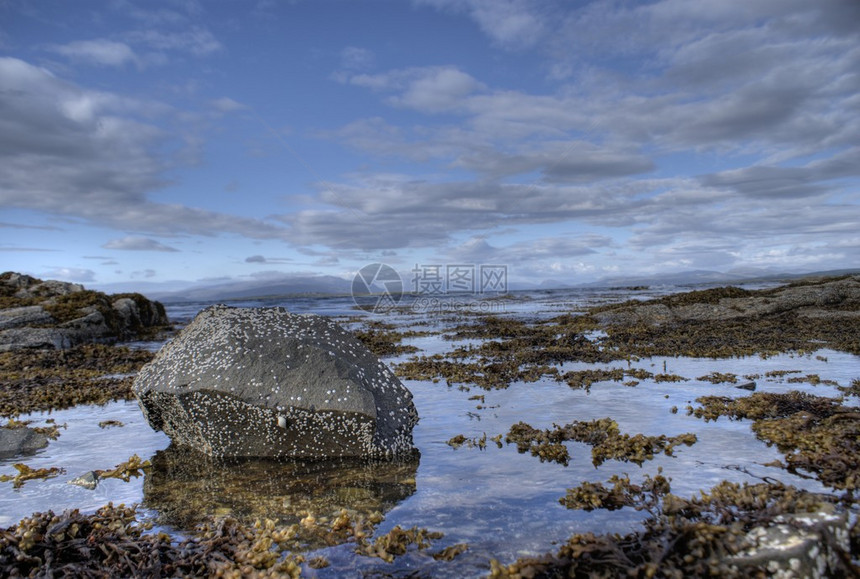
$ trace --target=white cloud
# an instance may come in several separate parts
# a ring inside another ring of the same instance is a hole
[[[210,102],[211,107],[220,113],[228,113],[246,109],[249,107],[228,97],[222,97],[211,101]]]
[[[173,51],[183,53],[190,53],[195,56],[206,56],[223,49],[223,45],[219,42],[209,29],[204,26],[196,25],[184,31],[174,32],[151,29],[130,32],[125,35],[130,41],[141,44],[155,50],[167,52]]]
[[[59,227],[55,226],[43,226],[24,224],[9,223],[5,222],[0,222],[0,228],[23,229],[30,229],[50,231],[63,231],[63,229]]]
[[[91,282],[95,281],[96,276],[93,270],[79,268],[61,267],[54,267],[46,270],[38,275],[39,278],[72,282],[78,283]]]
[[[295,261],[291,258],[281,257],[266,257],[262,255],[257,254],[245,258],[245,263],[275,264],[289,263]]]
[[[441,9],[459,12],[466,12],[492,40],[503,47],[515,49],[532,46],[538,43],[546,32],[548,15],[541,9],[548,4],[532,0],[415,0],[418,5],[430,5]]]
[[[340,52],[341,64],[341,68],[348,70],[363,70],[369,68],[374,63],[374,54],[371,50],[364,48],[352,46],[347,46]]]
[[[146,251],[175,252],[180,251],[172,247],[168,246],[150,238],[135,236],[127,236],[123,238],[111,240],[101,246],[101,248],[119,250]]]
[[[374,90],[398,93],[388,98],[388,102],[394,106],[414,109],[423,112],[433,113],[454,110],[461,106],[465,97],[485,89],[484,85],[468,74],[452,66],[432,66],[401,69],[378,74],[359,74],[345,77],[346,82]]]
[[[469,75],[454,68],[445,67],[421,72],[425,73],[410,81],[405,91],[399,95],[390,98],[390,102],[394,105],[427,112],[439,112],[458,108],[464,97],[482,89],[483,85]]]
[[[53,51],[77,61],[93,64],[108,66],[121,66],[127,63],[133,63],[137,61],[135,53],[127,44],[106,39],[97,39],[95,40],[75,41],[68,44],[50,47]]]
[[[180,234],[214,235],[233,233],[257,239],[286,238],[284,227],[254,219],[214,212],[205,209],[149,201],[148,194],[170,185],[166,173],[189,154],[186,143],[174,139],[182,124],[181,115],[170,107],[154,102],[141,101],[110,93],[89,90],[63,81],[45,70],[13,58],[0,58],[0,106],[5,112],[0,118],[0,202],[4,207],[28,209],[55,215],[70,216],[92,224],[153,235],[174,236]],[[161,152],[168,143],[174,148],[169,159]],[[160,127],[156,122],[172,125],[170,130]]]
[[[24,247],[12,245],[8,246],[4,245],[0,247],[0,251],[7,252],[55,252],[60,250],[52,249],[38,248],[28,247]]]

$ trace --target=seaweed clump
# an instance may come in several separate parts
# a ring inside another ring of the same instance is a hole
[[[417,332],[402,333],[394,330],[394,326],[378,321],[373,321],[368,323],[366,329],[358,330],[353,332],[356,338],[364,344],[371,352],[380,357],[397,355],[416,352],[419,349],[411,345],[402,345],[403,338],[418,334]]]
[[[646,474],[642,485],[632,484],[627,474],[623,476],[613,475],[608,481],[612,486],[608,487],[601,483],[583,482],[579,486],[568,489],[565,497],[558,499],[560,503],[570,509],[590,511],[595,509],[616,510],[626,507],[632,507],[638,510],[650,509],[657,505],[660,498],[668,494],[671,490],[670,481],[660,474],[653,478]]]
[[[66,350],[24,350],[0,353],[0,416],[13,416],[35,411],[64,409],[79,404],[102,404],[119,399],[129,400],[134,398],[131,388],[134,374],[155,356],[152,352],[89,343]]]
[[[113,469],[105,470],[97,470],[93,471],[98,479],[113,478],[122,480],[129,483],[131,477],[137,478],[143,475],[143,470],[152,467],[150,460],[142,460],[136,453],[126,461],[117,465]]]
[[[618,508],[638,502],[649,514],[642,530],[623,535],[583,533],[572,535],[557,553],[520,559],[509,565],[493,560],[491,564],[491,578],[545,577],[663,577],[676,578],[709,576],[732,577],[768,576],[770,572],[766,563],[748,563],[741,565],[733,557],[754,546],[750,531],[773,524],[784,514],[816,512],[828,507],[833,499],[787,486],[762,483],[740,485],[724,481],[700,496],[686,499],[670,494],[668,481],[659,476],[640,485],[631,484],[627,478],[613,477],[611,490],[601,484],[588,483],[570,491],[563,500],[572,508]],[[845,552],[841,568],[827,570],[838,576],[852,574],[850,558]],[[841,548],[834,544],[828,547],[840,553]]]
[[[55,515],[52,511],[37,513],[0,533],[0,571],[6,576],[164,576],[198,576],[229,577],[260,576],[265,573],[277,573],[287,577],[300,577],[302,556],[287,555],[272,549],[281,537],[273,525],[261,524],[247,527],[230,518],[200,526],[195,537],[176,543],[165,533],[145,534],[150,528],[149,524],[138,522],[133,508],[108,504],[89,516],[74,510]]]
[[[368,542],[359,546],[357,553],[373,557],[377,557],[389,563],[393,562],[396,557],[406,554],[410,545],[415,545],[417,549],[422,550],[431,546],[431,541],[444,537],[442,533],[429,531],[426,529],[414,527],[404,530],[398,524],[387,533],[376,538],[372,543]]]
[[[33,469],[27,465],[22,463],[16,463],[12,465],[19,473],[15,475],[0,475],[0,482],[12,482],[15,489],[20,488],[27,480],[42,480],[55,477],[65,472],[63,468],[52,467],[37,469]]]
[[[674,448],[681,444],[690,446],[697,441],[696,434],[686,433],[671,438],[665,435],[647,436],[640,433],[632,435],[620,432],[618,424],[609,417],[585,422],[579,420],[563,426],[554,425],[553,429],[540,430],[522,422],[513,425],[506,437],[506,442],[516,444],[520,453],[528,451],[544,460],[556,462],[567,465],[570,457],[563,441],[578,441],[592,446],[592,461],[595,467],[610,459],[634,463],[641,466],[644,461],[653,459],[656,454],[661,452],[669,456],[673,456]]]
[[[795,474],[810,473],[824,484],[837,489],[853,491],[860,487],[860,413],[856,408],[841,405],[838,400],[793,391],[786,393],[759,393],[736,399],[720,397],[701,397],[696,400],[703,406],[690,410],[697,416],[711,421],[723,416],[738,419],[754,419],[752,428],[758,438],[770,444],[775,444],[785,457],[786,464],[776,464]]]
[[[0,576],[115,576],[156,577],[193,576],[228,577],[301,577],[304,564],[315,569],[327,566],[329,562],[323,557],[314,557],[308,562],[303,555],[291,552],[302,547],[301,530],[329,538],[328,545],[354,541],[357,554],[379,558],[388,563],[407,552],[412,545],[423,551],[443,534],[420,528],[403,529],[398,526],[371,541],[374,526],[383,520],[381,515],[367,519],[343,511],[333,520],[319,521],[309,514],[299,524],[283,527],[270,520],[259,520],[252,524],[244,524],[231,517],[204,521],[186,538],[178,541],[163,532],[151,533],[152,524],[137,520],[135,508],[108,504],[92,514],[82,514],[76,509],[57,515],[52,512],[37,513],[0,532]],[[449,560],[466,549],[466,545],[455,545],[432,555],[436,559]]]

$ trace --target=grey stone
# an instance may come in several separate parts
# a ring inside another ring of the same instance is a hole
[[[167,324],[166,317],[163,309],[158,303],[147,300],[137,300],[127,297],[123,297],[113,301],[112,306],[121,319],[123,327],[132,328],[142,328]]]
[[[823,512],[790,514],[779,517],[772,526],[753,528],[746,538],[753,543],[751,547],[731,558],[730,563],[739,568],[765,567],[771,576],[790,578],[817,578],[841,576],[844,566],[840,558],[840,553],[850,553],[849,522],[845,513],[832,513]]]
[[[165,345],[152,362],[145,366],[135,379],[134,390],[150,426],[169,435],[175,443],[191,447],[214,457],[262,457],[325,458],[346,457],[395,458],[413,452],[411,431],[418,418],[409,390],[354,336],[324,317],[313,315],[293,315],[280,308],[233,308],[215,305],[201,312],[179,335]]]
[[[98,474],[94,471],[90,471],[69,481],[68,484],[80,486],[89,490],[94,490],[98,486],[99,478]]]
[[[54,318],[40,306],[37,305],[12,308],[0,310],[0,330],[29,326],[43,325],[56,323]]]
[[[18,297],[50,297],[61,296],[84,291],[84,287],[80,284],[65,282],[54,280],[47,280],[35,284],[29,287],[22,288],[16,295]]]
[[[48,444],[48,440],[46,436],[28,427],[21,427],[17,428],[0,428],[0,459],[9,458],[26,454],[31,454],[40,449],[45,448]]]
[[[78,338],[80,334],[74,331],[55,328],[16,328],[0,331],[0,352],[12,351],[23,349],[63,349],[68,348],[80,342]]]
[[[3,278],[3,283],[14,290],[14,296],[20,298],[43,297],[48,297],[69,294],[85,290],[82,285],[54,280],[43,281],[39,279],[26,275],[13,272],[7,272]]]

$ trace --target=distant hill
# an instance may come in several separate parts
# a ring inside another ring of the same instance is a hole
[[[163,302],[170,303],[193,301],[211,301],[274,296],[307,295],[349,295],[352,282],[335,276],[287,275],[281,278],[263,280],[235,281],[222,283],[197,285],[179,291],[163,292],[152,292],[148,295]]]
[[[139,292],[152,299],[167,303],[198,301],[213,301],[274,296],[325,295],[350,295],[352,287],[352,280],[327,275],[283,274],[282,276],[242,281],[227,281],[191,284],[175,281],[158,283],[130,282],[102,285],[99,290],[109,292]],[[851,273],[860,273],[860,268],[853,268],[803,273],[786,273],[770,270],[748,269],[723,272],[704,270],[695,270],[670,274],[646,276],[625,276],[609,277],[593,282],[577,284],[555,280],[546,280],[540,283],[532,283],[511,281],[508,286],[509,291],[572,288],[595,288],[649,286],[686,286],[704,284],[727,284],[788,281],[806,277],[836,276]],[[404,276],[404,290],[409,291],[408,277]]]
[[[747,268],[743,270],[733,270],[726,272],[722,272],[706,270],[694,270],[669,274],[660,274],[651,276],[609,277],[593,282],[578,285],[573,287],[619,287],[642,286],[720,284],[768,282],[787,282],[798,279],[812,277],[826,277],[837,276],[855,273],[860,273],[860,268],[851,268],[802,273],[789,273],[772,270]]]

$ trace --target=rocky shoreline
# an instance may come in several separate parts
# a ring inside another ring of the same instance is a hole
[[[489,560],[480,566],[492,577],[631,576],[651,577],[726,576],[857,576],[860,547],[856,495],[860,481],[860,416],[847,399],[860,391],[860,371],[851,386],[840,387],[845,400],[787,392],[776,395],[737,390],[737,397],[700,397],[686,411],[703,420],[749,419],[758,438],[777,447],[784,457],[779,467],[819,480],[834,490],[830,494],[811,493],[769,481],[743,485],[723,483],[688,499],[672,494],[669,479],[620,477],[571,487],[560,501],[566,508],[578,510],[633,508],[649,515],[640,529],[624,535],[576,534],[560,538],[558,551],[507,563]],[[860,355],[860,275],[833,279],[809,280],[769,290],[751,291],[728,287],[679,294],[648,301],[609,305],[533,323],[490,316],[477,317],[456,327],[453,334],[482,340],[470,348],[457,347],[444,354],[416,357],[396,364],[396,372],[405,379],[444,380],[450,384],[489,390],[549,378],[583,389],[598,381],[676,381],[688,378],[629,369],[562,372],[557,367],[564,362],[626,362],[651,356],[690,356],[725,359],[782,352],[813,352],[823,347]],[[131,509],[107,507],[94,514],[37,514],[0,533],[0,570],[7,575],[56,572],[129,575],[299,576],[330,564],[324,557],[307,560],[300,553],[312,538],[324,544],[352,543],[357,556],[392,561],[407,552],[425,552],[428,561],[458,559],[468,546],[439,550],[431,547],[438,536],[425,529],[396,529],[372,538],[382,516],[346,512],[329,520],[309,516],[291,527],[264,521],[254,525],[232,519],[204,520],[186,543],[148,533]],[[617,432],[611,425],[595,430],[596,421],[540,431],[522,423],[511,430],[511,441],[541,460],[558,460],[561,443],[570,439],[611,446],[613,459],[637,462],[672,447],[674,441]],[[44,389],[35,399],[46,405],[78,403],[73,395],[51,399],[101,354],[81,348],[0,353],[0,400],[8,384],[9,398],[0,415],[15,415],[15,392],[27,391],[27,373],[35,367],[53,367],[57,379],[42,378]],[[395,328],[374,327],[372,341],[399,344],[402,337]],[[696,378],[733,384],[750,382],[727,373]],[[133,376],[140,361],[126,360],[125,372]],[[779,546],[786,535],[798,538],[789,548]],[[93,376],[111,372],[94,363]],[[87,548],[93,545],[116,545],[99,551]],[[98,346],[115,353],[123,348]]]
[[[150,338],[169,327],[169,322],[163,305],[136,293],[110,295],[86,289],[78,284],[50,280],[46,281],[13,272],[0,273],[0,352],[28,349],[65,349],[88,343],[110,343]]]

